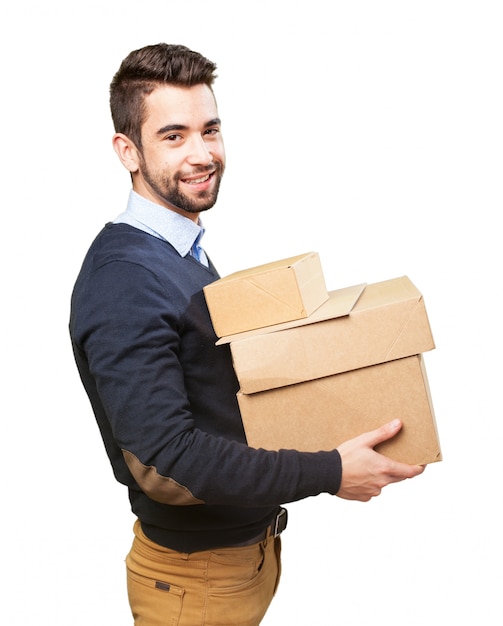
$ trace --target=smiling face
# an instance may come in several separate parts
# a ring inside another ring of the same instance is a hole
[[[138,150],[126,136],[118,134],[114,138],[115,148],[123,163],[132,173],[134,191],[154,202],[197,221],[199,213],[209,209],[215,204],[225,165],[225,153],[215,98],[208,85],[197,85],[190,87],[179,87],[171,85],[161,85],[145,98],[146,114],[142,128],[142,151]]]

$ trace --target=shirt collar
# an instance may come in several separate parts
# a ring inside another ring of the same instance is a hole
[[[181,256],[186,256],[196,240],[199,243],[205,231],[200,218],[197,223],[175,212],[153,202],[143,197],[131,189],[126,210],[114,222],[125,222],[168,242],[174,247]]]

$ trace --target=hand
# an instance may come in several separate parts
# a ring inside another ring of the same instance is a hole
[[[340,445],[338,449],[342,462],[342,476],[341,485],[337,494],[340,498],[365,502],[380,494],[383,487],[389,484],[419,475],[424,471],[425,467],[418,465],[409,465],[395,461],[377,452],[373,449],[376,445],[391,438],[397,434],[402,426],[401,421],[397,419],[375,430],[363,434]]]

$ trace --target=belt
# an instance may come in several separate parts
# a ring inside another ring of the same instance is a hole
[[[279,536],[286,528],[288,519],[288,512],[286,508],[280,507],[279,511],[270,526],[268,532],[270,528],[270,534],[275,538]]]
[[[280,507],[278,512],[268,527],[258,535],[251,539],[237,544],[233,544],[234,547],[239,547],[251,545],[258,543],[270,537],[276,538],[284,531],[287,525],[288,517],[287,509]]]

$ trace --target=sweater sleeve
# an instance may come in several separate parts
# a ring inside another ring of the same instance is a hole
[[[196,427],[186,389],[185,372],[181,362],[181,329],[180,313],[174,305],[167,306],[166,287],[152,270],[135,263],[114,260],[94,270],[89,288],[83,290],[75,307],[74,336],[75,349],[86,362],[87,373],[81,374],[90,394],[95,411],[103,410],[114,441],[106,443],[108,449],[116,447],[137,485],[153,500],[167,504],[183,505],[198,504],[249,506],[272,506],[297,500],[324,492],[335,494],[339,489],[342,470],[338,451],[303,453],[293,450],[268,451],[252,449],[243,443],[203,431]]]

